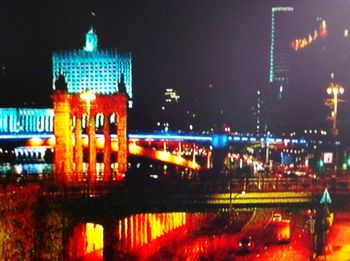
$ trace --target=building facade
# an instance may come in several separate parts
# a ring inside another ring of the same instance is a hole
[[[52,85],[55,91],[55,83],[60,73],[63,74],[67,83],[68,93],[80,93],[88,90],[97,94],[101,94],[105,95],[114,94],[121,91],[125,91],[129,98],[129,108],[132,108],[132,56],[130,52],[123,52],[116,50],[98,50],[98,38],[94,29],[92,27],[86,34],[86,40],[85,47],[80,50],[53,52],[52,59],[52,66],[53,78]],[[118,83],[124,82],[126,90],[118,90],[118,84]]]
[[[277,7],[272,7],[271,24],[271,35],[270,58],[269,83],[278,88],[278,95],[281,99],[285,86],[289,84],[289,57],[291,49],[290,46],[291,39],[289,34],[283,32],[288,32],[287,26],[291,24],[291,19],[293,14],[294,8],[292,7],[284,7],[281,6]]]
[[[52,134],[53,130],[53,125],[54,113],[52,109],[28,108],[0,108],[0,137],[12,137],[10,136],[19,137],[29,137],[34,134]]]

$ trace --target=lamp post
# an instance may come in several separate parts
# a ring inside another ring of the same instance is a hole
[[[329,86],[327,88],[327,92],[328,94],[333,96],[331,99],[330,105],[332,109],[331,115],[332,125],[332,135],[335,141],[335,143],[338,136],[337,122],[338,104],[338,103],[342,101],[338,99],[338,96],[343,94],[344,90],[343,86],[337,83],[331,82]],[[338,153],[337,144],[335,144],[336,148],[334,160],[335,164],[334,166],[336,172],[337,171],[338,155],[337,156]]]
[[[88,175],[87,180],[88,178],[88,184],[90,185],[91,180],[92,172],[94,172],[91,165],[92,165],[91,152],[91,127],[90,113],[91,109],[91,101],[92,103],[95,99],[96,101],[96,95],[92,92],[88,90],[80,94],[80,96],[81,100],[86,101],[87,113],[86,125],[87,129],[88,139]]]
[[[91,106],[91,102],[95,100],[96,100],[96,96],[95,93],[92,92],[88,90],[86,91],[85,91],[80,94],[80,98],[84,101],[86,101],[87,105],[87,112],[88,116],[87,123],[91,122],[89,120]]]
[[[344,93],[344,88],[339,84],[332,82],[331,82],[327,89],[327,93],[330,95],[334,95],[333,96],[331,104],[333,105],[332,115],[331,113],[332,125],[332,133],[334,138],[336,138],[338,134],[337,125],[337,121],[338,103],[339,101],[338,96]]]

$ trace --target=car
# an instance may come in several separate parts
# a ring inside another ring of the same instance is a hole
[[[239,247],[239,252],[249,252],[253,250],[254,248],[254,242],[251,236],[242,236],[240,240],[238,245]]]
[[[281,222],[282,220],[282,215],[279,213],[274,213],[272,217],[272,222]]]
[[[315,219],[316,217],[316,210],[314,209],[308,209],[304,211],[304,212],[307,217]]]
[[[288,243],[290,240],[290,220],[288,219],[283,219],[281,222],[277,223],[275,223],[275,234],[277,243]]]

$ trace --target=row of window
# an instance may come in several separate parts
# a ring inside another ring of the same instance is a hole
[[[15,132],[15,133],[28,131],[35,132],[52,132],[53,130],[53,116],[32,116],[30,117],[26,116],[22,116],[17,119],[16,117],[8,116],[4,116],[0,118],[0,132]]]

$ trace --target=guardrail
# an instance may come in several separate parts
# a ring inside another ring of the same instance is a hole
[[[120,195],[125,194],[125,195],[154,193],[168,195],[188,195],[194,196],[221,194],[223,198],[232,197],[233,193],[241,193],[243,192],[251,194],[256,193],[257,197],[262,193],[277,192],[295,192],[306,193],[312,197],[321,195],[326,187],[327,187],[331,197],[343,196],[350,195],[350,178],[346,176],[314,178],[304,177],[280,178],[251,178],[233,179],[217,177],[206,180],[191,180],[173,179],[167,178],[155,180],[145,180],[134,182],[122,181],[114,181],[108,182],[98,181],[91,183],[84,181],[79,182],[57,183],[48,176],[34,179],[32,177],[25,179],[0,180],[0,184],[3,189],[10,184],[15,185],[23,185],[29,183],[39,184],[40,188],[40,195],[46,197],[96,197],[116,194]]]

